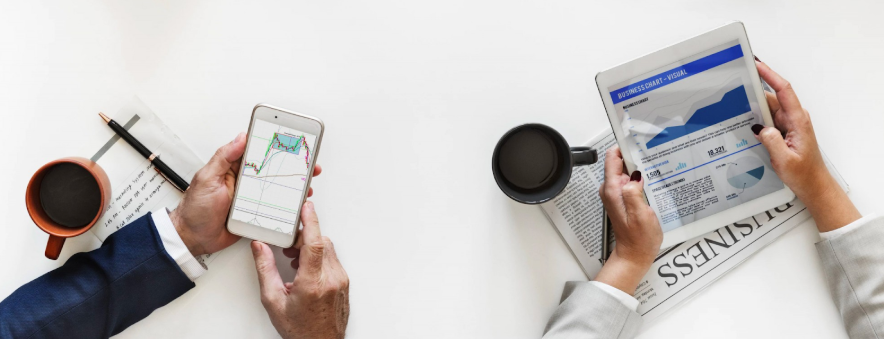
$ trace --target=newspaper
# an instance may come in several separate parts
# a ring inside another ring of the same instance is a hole
[[[640,304],[637,311],[648,324],[707,286],[759,250],[810,217],[804,205],[797,200],[723,227],[704,235],[662,250],[634,293]],[[592,279],[601,269],[601,242],[603,223],[603,206],[597,192],[604,179],[604,161],[602,156],[597,164],[574,168],[571,181],[564,191],[556,198],[540,206],[542,210],[567,244],[587,276]],[[586,145],[595,148],[601,154],[617,143],[610,129],[592,139]],[[842,178],[823,154],[830,171],[844,190],[848,188]],[[608,241],[612,242],[614,237],[609,237]]]

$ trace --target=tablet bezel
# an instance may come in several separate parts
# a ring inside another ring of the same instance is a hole
[[[620,121],[613,103],[610,97],[608,88],[624,81],[628,81],[659,68],[701,53],[708,52],[715,47],[737,40],[740,44],[753,86],[753,90],[760,108],[765,126],[774,126],[773,121],[755,64],[748,38],[743,23],[736,21],[630,61],[601,72],[596,75],[596,83],[618,144],[622,150],[628,150]],[[784,184],[783,189],[684,225],[664,233],[662,248],[668,247],[715,230],[728,224],[742,220],[792,201],[796,195]],[[623,159],[630,174],[637,169],[632,157],[631,152],[623,151]]]

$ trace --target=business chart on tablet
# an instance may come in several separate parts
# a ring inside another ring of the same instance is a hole
[[[764,124],[760,108],[741,47],[737,40],[660,68],[609,88],[609,92],[626,138],[629,152],[644,176],[646,195],[651,206],[659,216],[664,232],[706,217],[740,204],[783,189],[784,185],[771,168],[768,151],[755,139],[751,127],[756,124]]]

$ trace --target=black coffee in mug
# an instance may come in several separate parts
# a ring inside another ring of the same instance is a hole
[[[49,235],[45,252],[47,258],[55,260],[59,257],[66,239],[80,235],[91,229],[98,221],[110,199],[111,189],[106,172],[94,161],[80,157],[67,157],[52,161],[40,167],[32,176],[25,192],[25,201],[28,213],[36,226]]]
[[[40,203],[47,216],[57,224],[71,228],[78,228],[88,225],[100,211],[102,202],[101,189],[94,176],[86,169],[76,164],[70,163],[58,163],[47,170],[40,184]]]
[[[550,200],[559,194],[568,184],[573,166],[594,164],[597,160],[597,151],[587,147],[570,147],[562,136],[552,128],[541,124],[526,124],[511,129],[499,141],[494,151],[492,159],[492,171],[499,188],[509,197],[519,202],[529,204],[539,204]]]

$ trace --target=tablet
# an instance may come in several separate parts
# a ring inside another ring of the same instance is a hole
[[[602,72],[596,76],[596,82],[627,168],[631,172],[638,170],[642,172],[646,198],[657,216],[664,233],[663,248],[685,241],[791,201],[794,196],[772,169],[768,151],[755,138],[751,128],[755,123],[769,126],[773,123],[743,23],[734,22]]]

